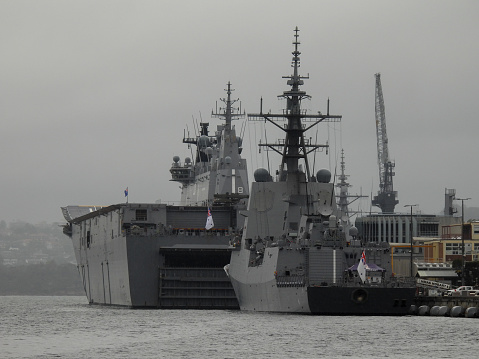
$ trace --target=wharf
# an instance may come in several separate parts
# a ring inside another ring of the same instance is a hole
[[[412,305],[410,309],[410,314],[424,316],[422,315],[439,316],[464,317],[471,318],[479,318],[479,296],[465,296],[454,296],[448,297],[432,296],[415,296],[415,305]]]
[[[450,308],[456,306],[460,306],[465,308],[472,307],[479,307],[479,296],[415,296],[415,303],[418,307],[422,305],[426,305],[430,307],[437,306],[446,306]]]

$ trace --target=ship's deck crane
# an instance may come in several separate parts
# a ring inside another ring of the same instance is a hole
[[[372,205],[379,207],[383,213],[393,213],[395,205],[398,204],[397,195],[397,191],[393,191],[393,180],[395,163],[389,159],[385,112],[384,103],[380,77],[380,72],[374,75],[376,79],[375,100],[375,110],[377,137],[377,145],[379,172],[380,184],[378,195],[373,198]]]

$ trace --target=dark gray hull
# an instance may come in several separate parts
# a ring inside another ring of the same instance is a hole
[[[414,304],[415,288],[391,288],[369,287],[308,287],[308,301],[311,313],[318,315],[385,315],[396,316],[407,315],[409,310],[410,306]]]

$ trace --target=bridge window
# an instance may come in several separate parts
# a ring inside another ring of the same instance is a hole
[[[139,221],[146,221],[147,219],[147,210],[145,209],[137,209],[136,212],[136,220]]]

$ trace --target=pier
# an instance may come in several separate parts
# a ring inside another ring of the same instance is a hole
[[[410,314],[414,315],[431,316],[447,316],[456,317],[479,318],[479,296],[468,296],[465,295],[461,296],[415,296],[415,305],[411,306],[410,310]]]

